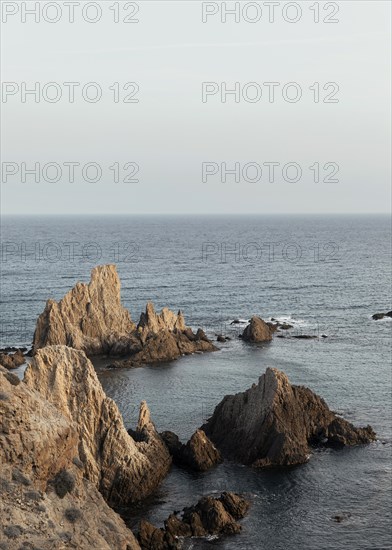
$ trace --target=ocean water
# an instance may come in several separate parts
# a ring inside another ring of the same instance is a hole
[[[372,321],[372,313],[391,310],[391,226],[387,216],[284,216],[222,217],[92,217],[2,218],[1,305],[1,345],[31,345],[36,319],[49,297],[58,299],[78,281],[88,281],[91,268],[100,263],[116,263],[121,278],[123,303],[136,321],[149,299],[157,306],[183,310],[188,325],[204,328],[211,337],[220,332],[233,338],[213,353],[185,357],[171,363],[126,370],[108,371],[104,357],[93,361],[106,393],[117,402],[127,427],[135,426],[140,400],[146,399],[158,430],[173,429],[184,441],[200,426],[226,394],[246,390],[270,366],[284,370],[293,384],[305,384],[325,398],[330,407],[357,425],[372,424],[380,440],[368,446],[339,450],[316,450],[307,464],[287,471],[260,471],[226,462],[204,474],[189,473],[174,466],[165,481],[146,502],[122,513],[129,526],[136,527],[139,517],[145,517],[159,526],[170,513],[196,502],[202,495],[229,490],[245,493],[251,501],[250,514],[242,521],[243,531],[239,536],[208,540],[196,539],[184,542],[184,548],[255,549],[392,549],[392,478],[391,319]],[[237,338],[252,314],[291,321],[294,333],[329,336],[310,340],[275,338],[271,344],[248,345]],[[333,520],[336,514],[346,517],[340,524]],[[236,318],[242,321],[237,325],[229,324]]]

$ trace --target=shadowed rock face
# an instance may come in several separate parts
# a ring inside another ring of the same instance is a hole
[[[58,302],[48,299],[44,312],[38,318],[33,341],[33,347],[34,351],[49,345],[64,345],[83,350],[88,355],[126,352],[130,347],[129,335],[136,328],[131,319],[129,312],[121,305],[120,290],[120,282],[115,265],[97,266],[92,270],[90,284],[79,283]]]
[[[253,316],[250,321],[249,325],[245,329],[242,335],[242,339],[249,342],[259,342],[268,341],[272,340],[272,336],[276,329],[277,325],[268,324],[260,318],[256,316]]]
[[[97,377],[93,366],[84,353],[64,346],[50,346],[39,350],[26,370],[24,380],[28,387],[40,392],[45,399],[54,405],[63,416],[67,418],[78,434],[78,452],[83,465],[84,476],[95,484],[109,504],[125,504],[141,500],[153,491],[167,473],[171,463],[171,459],[166,447],[150,419],[147,405],[142,402],[139,423],[136,429],[137,441],[132,438],[125,429],[121,415],[116,404],[106,396]]]
[[[186,444],[181,443],[177,435],[169,431],[163,432],[161,435],[169,451],[173,458],[174,463],[180,466],[184,466],[196,471],[206,471],[222,461],[220,453],[202,430],[197,430]]]
[[[332,446],[352,445],[366,443],[375,440],[375,434],[370,426],[366,428],[356,428],[350,423],[334,414],[328,407],[324,400],[307,388],[300,386],[292,386],[284,373],[276,369],[268,368],[265,374],[260,377],[259,382],[246,391],[235,395],[226,396],[216,408],[213,415],[202,428],[210,439],[214,442],[223,455],[242,463],[257,467],[288,466],[304,463],[309,459],[310,445],[322,443]]]
[[[47,346],[56,345],[64,345],[84,351],[88,356],[101,354],[115,356],[127,356],[127,360],[117,361],[111,366],[118,367],[137,366],[141,364],[173,360],[184,354],[217,350],[200,328],[195,335],[190,328],[186,326],[182,313],[175,314],[166,307],[157,315],[151,302],[147,304],[146,311],[142,313],[137,327],[131,320],[129,312],[121,305],[120,290],[120,282],[115,265],[106,265],[93,268],[89,284],[79,283],[58,302],[48,300],[44,312],[38,317],[33,344],[34,352]]]
[[[106,503],[94,484],[83,477],[83,469],[79,456],[79,444],[80,438],[76,425],[54,405],[45,400],[41,393],[30,387],[0,366],[0,539],[6,549],[35,548],[45,550],[60,550],[66,546],[83,550],[102,549],[136,550],[140,548],[135,538],[120,518]]]
[[[245,516],[249,508],[249,503],[242,497],[234,493],[224,492],[219,498],[207,497],[202,498],[196,505],[184,509],[180,519],[174,512],[164,523],[165,529],[158,529],[144,519],[141,523],[138,538],[142,550],[174,550],[182,548],[179,537],[204,537],[208,535],[230,535],[239,533],[242,526],[236,522]]]

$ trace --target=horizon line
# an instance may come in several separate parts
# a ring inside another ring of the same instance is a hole
[[[12,216],[13,217],[32,217],[45,216],[49,217],[58,216],[89,216],[112,217],[135,216],[269,216],[329,216],[333,215],[338,216],[361,215],[392,215],[392,212],[386,211],[373,211],[371,212],[247,212],[241,213],[235,212],[214,212],[210,213],[196,212],[186,212],[182,213],[176,212],[170,213],[157,213],[151,212],[131,213],[105,213],[101,212],[93,213],[61,213],[57,212],[51,213],[0,213],[0,218]]]

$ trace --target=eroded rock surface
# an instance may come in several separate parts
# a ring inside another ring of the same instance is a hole
[[[196,471],[206,471],[222,461],[220,453],[202,430],[197,430],[186,444],[181,443],[177,435],[169,431],[163,432],[161,435],[169,451],[173,458],[174,463],[180,466],[184,466]]]
[[[4,549],[15,550],[26,548],[48,550],[58,550],[68,547],[83,550],[100,549],[139,550],[139,546],[132,532],[128,530],[122,520],[106,503],[94,484],[85,478],[79,455],[79,435],[74,423],[54,405],[45,400],[39,392],[29,386],[0,366],[0,540]]]
[[[137,442],[128,434],[117,406],[112,399],[106,397],[92,364],[83,352],[63,346],[50,346],[39,350],[26,370],[24,381],[27,386],[37,391],[61,413],[73,427],[77,435],[78,454],[82,464],[84,476],[95,485],[109,504],[126,504],[141,500],[154,490],[167,473],[172,461],[166,447],[150,419],[147,405],[142,402],[139,423],[136,429]]]
[[[230,535],[240,533],[241,527],[238,520],[243,518],[249,509],[249,503],[242,497],[234,493],[224,492],[219,498],[207,497],[202,498],[196,505],[184,509],[180,518],[175,512],[164,522],[164,529],[157,528],[145,520],[141,522],[138,536],[139,544],[143,550],[175,550],[181,548],[179,537],[204,537],[208,535]]]
[[[121,305],[120,290],[120,282],[115,265],[105,265],[94,268],[91,273],[91,279],[88,284],[79,283],[58,302],[48,299],[44,312],[38,318],[34,336],[33,345],[34,351],[46,346],[57,345],[64,345],[85,351],[87,355],[114,353],[126,353],[131,346],[130,335],[136,328],[131,319],[129,311]]]
[[[182,313],[175,314],[165,307],[160,314],[157,314],[152,303],[147,303],[146,312],[142,314],[137,329],[133,335],[134,342],[130,355],[127,359],[118,360],[109,365],[113,368],[122,367],[132,367],[148,363],[156,363],[164,361],[171,361],[176,359],[182,355],[214,351],[217,349],[207,337],[203,331],[199,328],[195,334],[190,327],[186,327]]]
[[[79,283],[58,302],[48,299],[45,309],[38,319],[34,336],[33,347],[34,352],[47,346],[56,345],[66,345],[85,352],[89,356],[100,354],[114,356],[127,356],[126,360],[113,362],[112,367],[137,366],[142,364],[173,360],[182,355],[198,352],[213,351],[217,349],[200,329],[195,334],[185,323],[182,313],[176,314],[164,307],[160,314],[156,313],[152,303],[147,304],[146,311],[142,313],[137,327],[132,321],[130,314],[121,304],[120,289],[120,282],[115,265],[96,266],[92,271],[90,284]]]
[[[242,334],[242,339],[249,342],[258,342],[271,341],[273,333],[277,330],[277,325],[274,325],[271,323],[268,324],[260,318],[256,316],[253,316],[250,321],[248,325],[245,329]]]
[[[311,445],[323,443],[332,446],[353,445],[367,443],[375,440],[375,434],[371,427],[357,428],[342,418],[335,415],[328,407],[324,400],[306,387],[291,385],[286,375],[277,369],[268,368],[265,374],[260,377],[259,382],[244,392],[233,395],[226,396],[216,408],[213,415],[202,428],[222,453],[222,455],[244,464],[260,467],[279,466],[289,466],[303,463],[308,460]]]

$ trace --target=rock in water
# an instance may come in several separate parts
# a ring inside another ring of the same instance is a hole
[[[185,466],[196,471],[206,471],[222,461],[220,453],[202,430],[197,430],[185,445],[181,443],[177,435],[169,431],[163,432],[161,435],[175,463],[180,466]]]
[[[249,325],[245,329],[242,334],[242,339],[249,342],[259,342],[268,341],[272,340],[272,335],[275,331],[277,327],[271,324],[268,324],[260,318],[256,316],[253,316],[250,321]]]
[[[173,360],[182,355],[198,352],[213,351],[217,349],[199,328],[195,335],[190,328],[186,327],[182,313],[175,314],[165,307],[161,313],[157,314],[152,303],[147,304],[145,313],[142,313],[137,327],[132,321],[130,314],[121,304],[120,291],[120,282],[115,265],[104,265],[92,269],[90,284],[79,283],[59,301],[48,300],[44,311],[38,318],[34,335],[33,351],[52,345],[64,345],[84,351],[88,356],[102,354],[116,356],[129,356],[127,360],[115,363],[111,366],[137,366],[142,364]]]
[[[375,320],[380,320],[385,318],[386,317],[392,317],[392,311],[389,311],[385,313],[376,313],[372,315],[372,319]]]
[[[345,420],[335,415],[328,407],[324,400],[306,387],[291,385],[286,375],[277,369],[268,368],[265,374],[260,377],[259,382],[246,391],[235,395],[226,396],[216,408],[213,415],[202,428],[210,439],[214,442],[223,455],[241,463],[257,467],[288,466],[304,463],[308,460],[311,445],[324,441],[331,446],[354,445],[375,441],[375,434],[371,427],[357,428]]]
[[[90,284],[79,283],[58,302],[48,299],[44,312],[38,318],[33,341],[33,347],[34,351],[49,345],[64,345],[82,350],[88,355],[112,353],[114,347],[117,353],[126,353],[130,346],[130,333],[136,328],[127,309],[121,305],[120,290],[120,282],[115,265],[105,265],[96,267],[92,270]]]
[[[170,466],[171,459],[166,447],[150,419],[147,405],[142,403],[136,441],[127,433],[120,413],[116,404],[106,396],[97,377],[93,366],[84,353],[64,346],[50,346],[39,350],[26,370],[24,380],[27,386],[41,393],[44,398],[55,406],[66,419],[70,420],[78,434],[79,456],[82,462],[85,477],[95,484],[109,504],[125,504],[138,501],[150,494],[165,476]]]
[[[146,312],[142,314],[136,331],[134,334],[134,340],[135,344],[128,359],[120,360],[114,362],[110,367],[130,367],[167,361],[171,361],[181,356],[196,353],[213,351],[218,350],[207,337],[201,329],[197,330],[196,334],[188,327],[186,327],[182,313],[175,314],[165,307],[160,314],[157,314],[152,303],[148,303],[146,307]]]
[[[164,522],[166,528],[160,529],[155,527],[150,523],[143,520],[140,525],[138,539],[142,550],[175,550],[182,547],[179,538],[190,537],[204,537],[208,535],[227,535],[236,534],[241,531],[241,525],[236,522],[245,516],[249,508],[249,503],[242,497],[234,493],[224,492],[219,498],[203,497],[195,506],[184,508],[181,519],[175,512]]]
[[[123,521],[106,503],[94,484],[84,478],[79,457],[80,437],[75,424],[54,405],[45,400],[40,393],[22,382],[17,383],[14,376],[0,366],[0,533],[1,547],[13,550],[32,548],[46,550],[58,550],[67,547],[83,550],[99,549],[138,550],[140,547],[131,531],[127,529]]]

